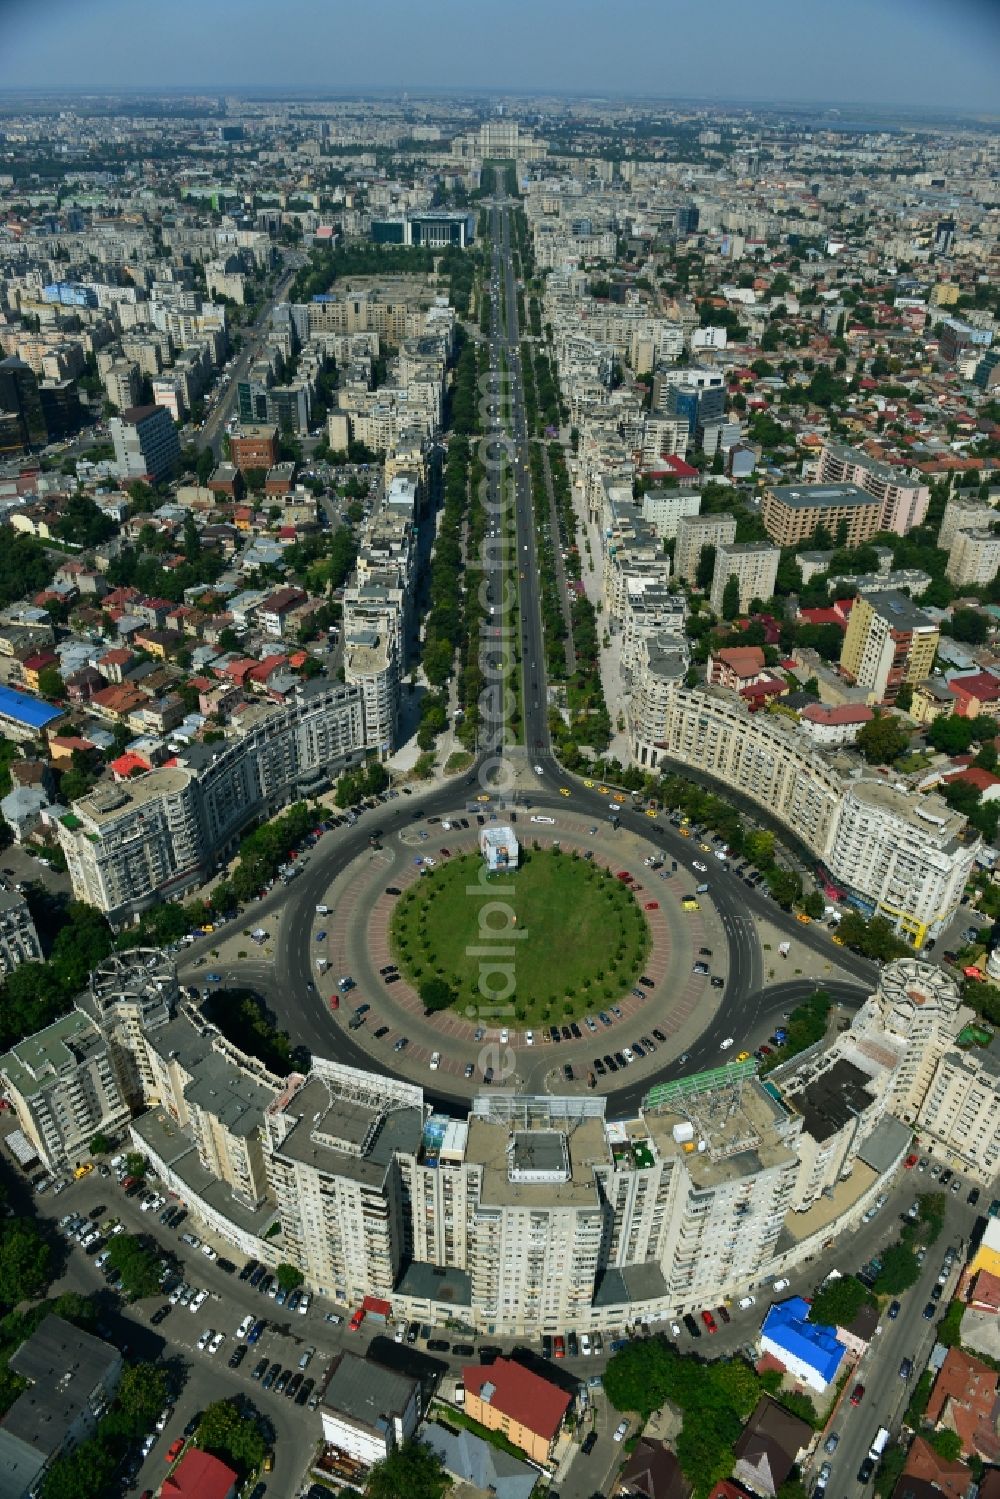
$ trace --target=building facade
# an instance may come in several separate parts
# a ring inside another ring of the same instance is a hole
[[[731,577],[736,577],[739,589],[739,613],[747,613],[754,598],[766,602],[773,596],[781,553],[778,548],[763,542],[739,544],[734,542],[717,544],[715,564],[709,600],[711,608],[717,615],[721,615],[726,585]]]
[[[940,636],[939,627],[902,593],[889,590],[859,596],[852,607],[840,659],[841,670],[849,681],[867,689],[869,704],[893,704],[903,683],[916,684],[930,675]]]

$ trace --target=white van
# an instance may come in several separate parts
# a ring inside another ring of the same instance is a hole
[[[709,889],[709,885],[706,883],[702,883],[696,886],[696,894],[701,894],[706,893]]]
[[[555,818],[543,815],[532,815],[531,820],[532,823],[536,824],[555,825]]]
[[[315,908],[317,914],[324,916],[330,914],[330,907],[326,904],[317,904]]]

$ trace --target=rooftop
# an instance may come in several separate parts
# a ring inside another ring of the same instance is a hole
[[[382,1431],[387,1417],[402,1416],[419,1389],[419,1381],[389,1368],[369,1358],[363,1358],[345,1351],[333,1365],[323,1395],[323,1407],[335,1413],[344,1415],[373,1431]]]
[[[773,486],[770,493],[778,503],[792,509],[828,508],[860,505],[871,506],[881,506],[881,500],[852,484],[821,484],[802,486]]]

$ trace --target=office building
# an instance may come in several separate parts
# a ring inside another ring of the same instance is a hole
[[[878,500],[881,506],[877,529],[903,535],[924,522],[930,498],[930,486],[919,477],[911,479],[904,470],[876,460],[862,450],[827,440],[823,446],[817,478],[820,484],[855,485]]]
[[[469,213],[443,210],[427,210],[419,212],[412,211],[395,218],[372,218],[370,232],[372,240],[379,244],[393,244],[442,249],[451,247],[466,248],[472,244],[475,236],[475,216]]]
[[[0,1059],[0,1075],[16,1111],[21,1129],[34,1147],[39,1159],[51,1170],[74,1166],[90,1154],[89,1142],[98,1131],[112,1136],[123,1128],[130,1116],[113,1065],[109,1046],[94,1022],[76,1009],[43,1030],[19,1042]]]
[[[957,318],[950,317],[943,320],[939,341],[939,352],[941,359],[948,363],[954,363],[967,351],[980,352],[991,346],[993,339],[992,329],[976,327]]]
[[[241,428],[240,432],[230,437],[230,459],[233,465],[242,472],[256,469],[266,472],[273,468],[278,460],[278,430],[276,426],[249,424]]]
[[[148,405],[126,408],[119,416],[111,418],[109,425],[115,451],[115,460],[119,476],[126,482],[136,479],[157,483],[168,478],[176,471],[180,461],[180,447],[177,432],[168,411],[164,407]]]
[[[0,452],[24,450],[45,445],[49,441],[37,378],[31,367],[14,354],[0,361],[0,415],[9,419],[0,425]]]
[[[740,544],[734,542],[717,544],[715,563],[709,599],[712,610],[721,616],[726,585],[731,577],[735,577],[739,587],[738,612],[747,613],[755,599],[765,603],[773,597],[780,555],[779,548],[763,542]]]
[[[704,547],[718,548],[735,542],[736,530],[736,518],[729,513],[703,515],[697,514],[686,514],[682,512],[677,518],[673,568],[675,576],[693,586],[696,580],[698,566]]]
[[[1000,533],[987,528],[963,528],[955,533],[949,551],[945,575],[956,588],[976,588],[991,584],[1000,569]]]
[[[77,432],[83,421],[83,412],[76,383],[71,379],[42,381],[38,389],[49,442],[63,439]]]
[[[840,657],[840,671],[851,682],[867,689],[869,703],[892,705],[903,683],[916,684],[930,675],[940,636],[939,627],[904,594],[893,590],[863,594],[854,601]]]
[[[122,413],[138,405],[142,385],[138,364],[126,359],[116,359],[111,362],[104,373],[104,384],[108,402]]]
[[[760,517],[770,537],[779,547],[799,546],[813,537],[822,526],[830,542],[853,548],[860,546],[881,529],[881,502],[852,483],[833,485],[829,484],[773,486],[765,490]]]
[[[53,1314],[46,1316],[9,1358],[10,1373],[27,1385],[7,1410],[0,1425],[0,1491],[5,1499],[36,1499],[43,1490],[47,1473],[58,1458],[66,1456],[95,1435],[98,1423],[111,1406],[123,1373],[122,1353],[116,1347]]]
[[[0,979],[24,962],[41,961],[43,956],[38,936],[28,904],[24,896],[13,890],[0,891]]]

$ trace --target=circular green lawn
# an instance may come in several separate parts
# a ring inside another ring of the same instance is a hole
[[[452,1007],[471,1016],[486,1016],[491,1006],[502,1007],[510,1022],[527,1026],[557,1023],[599,1010],[635,985],[651,943],[647,922],[634,897],[613,874],[579,857],[557,850],[522,850],[519,869],[487,877],[479,854],[444,861],[412,885],[396,904],[391,925],[392,952],[406,978],[424,995],[429,980],[443,981],[452,990],[450,997],[438,992],[435,1007]]]

